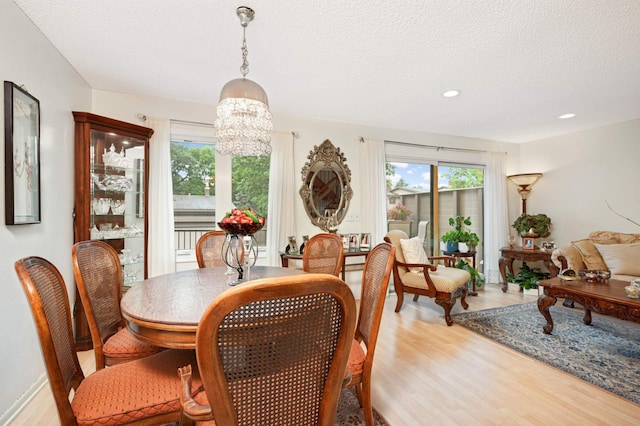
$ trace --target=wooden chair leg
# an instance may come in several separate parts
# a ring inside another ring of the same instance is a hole
[[[418,300],[419,296],[418,294],[415,294],[413,298],[413,300],[414,302]]]
[[[361,404],[363,411],[366,426],[374,426],[373,410],[372,406],[371,395],[370,381],[363,377],[363,381],[359,387],[361,390]]]
[[[442,299],[436,298],[435,302],[441,306],[442,306],[445,312],[445,320],[448,326],[451,326],[453,323],[453,321],[450,314],[452,308],[455,304],[455,299]]]
[[[404,294],[402,290],[398,291],[398,290],[396,287],[397,303],[395,309],[396,314],[398,312],[399,312],[402,306],[404,297]]]
[[[461,296],[461,304],[464,309],[467,310],[469,305],[468,304],[466,300],[466,297],[468,293],[468,289],[466,288],[467,287],[463,288]]]

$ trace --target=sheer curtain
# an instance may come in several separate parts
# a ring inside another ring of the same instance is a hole
[[[387,203],[386,196],[385,159],[385,149],[384,142],[370,139],[362,138],[359,148],[359,162],[361,181],[361,188],[362,194],[368,194],[362,198],[361,217],[362,228],[363,232],[371,232],[372,242],[374,245],[382,242],[387,229],[386,222],[386,207]]]
[[[171,125],[169,119],[147,117],[146,125],[154,130],[149,147],[149,186],[147,190],[149,198],[149,207],[148,218],[149,222],[148,241],[148,257],[149,277],[160,275],[175,271],[174,227],[173,194],[171,171],[170,144]]]
[[[484,247],[484,267],[485,279],[487,283],[500,283],[499,265],[500,249],[506,244],[509,232],[506,184],[506,153],[500,152],[487,152],[485,180],[485,186]]]
[[[280,267],[281,263],[278,251],[283,250],[287,243],[287,237],[295,234],[295,223],[294,204],[297,193],[295,186],[294,143],[294,137],[292,133],[272,133],[272,150],[270,164],[267,236],[267,265]]]

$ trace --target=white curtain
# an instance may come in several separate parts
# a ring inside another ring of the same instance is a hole
[[[506,184],[506,153],[500,152],[487,152],[485,179],[485,188],[484,245],[484,267],[485,279],[487,283],[500,283],[499,265],[500,249],[507,243],[509,231]]]
[[[148,243],[148,257],[149,277],[165,274],[175,271],[174,226],[173,199],[173,193],[171,172],[170,143],[170,120],[161,118],[148,118],[146,124],[155,131],[150,141],[149,154],[149,185],[147,189],[149,197],[149,207],[148,218],[149,222]]]
[[[359,162],[361,182],[360,183],[361,192],[366,195],[361,197],[362,203],[360,210],[361,214],[360,220],[362,224],[362,230],[365,232],[371,232],[372,244],[375,245],[382,242],[387,229],[386,220],[386,207],[387,203],[386,196],[385,159],[385,147],[383,142],[370,139],[363,139],[360,144],[359,149]]]
[[[277,133],[273,132],[272,137],[272,149],[270,165],[267,235],[267,265],[272,266],[281,266],[281,261],[278,252],[284,250],[287,243],[287,237],[295,234],[296,227],[295,223],[294,204],[297,193],[295,186],[294,145],[294,139],[293,134]]]

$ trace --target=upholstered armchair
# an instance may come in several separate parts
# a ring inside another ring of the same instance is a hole
[[[413,300],[417,301],[421,295],[433,298],[438,305],[442,306],[445,312],[445,320],[448,326],[454,324],[450,314],[458,296],[465,311],[469,307],[466,301],[467,285],[471,277],[467,271],[453,267],[456,258],[448,256],[428,257],[424,251],[421,240],[416,237],[410,239],[404,231],[393,230],[388,232],[384,239],[396,247],[394,267],[394,287],[398,298],[395,311],[399,312],[402,306],[405,293],[415,294]]]

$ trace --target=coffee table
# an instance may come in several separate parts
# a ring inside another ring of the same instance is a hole
[[[544,288],[544,293],[538,298],[538,309],[547,321],[542,330],[549,335],[553,329],[553,322],[549,308],[555,304],[558,298],[565,298],[583,306],[585,313],[583,320],[584,324],[590,325],[592,321],[591,312],[607,315],[611,315],[621,319],[640,323],[640,299],[632,299],[627,296],[624,287],[630,284],[628,282],[610,279],[608,283],[597,282],[593,283],[580,280],[564,280],[558,277],[547,280],[542,280],[537,283]]]

